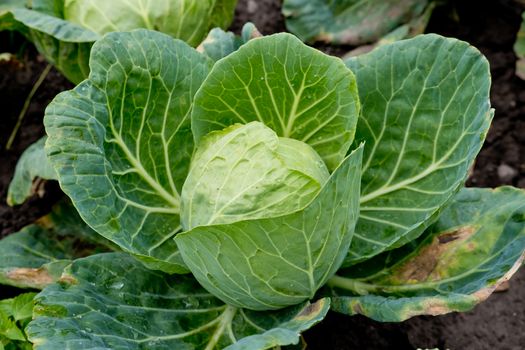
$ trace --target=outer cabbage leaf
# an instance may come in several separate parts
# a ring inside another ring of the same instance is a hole
[[[287,29],[305,41],[323,41],[338,44],[344,44],[357,45],[376,41],[399,26],[419,17],[424,11],[429,1],[425,0],[402,0],[394,1],[372,0],[284,0],[282,13],[287,17],[286,22]]]
[[[114,247],[85,225],[71,205],[67,203],[62,203],[55,206],[52,212],[35,223],[24,228],[20,231],[0,240],[0,283],[25,288],[33,288],[40,289],[57,280],[60,276],[64,267],[69,264],[70,260],[98,252],[106,251]]]
[[[56,174],[45,154],[44,145],[47,137],[43,137],[26,149],[18,161],[13,178],[9,186],[7,196],[7,203],[11,206],[21,204],[35,193],[34,181],[38,178],[48,180],[56,180]]]
[[[95,41],[101,37],[94,32],[52,15],[37,11],[28,9],[16,9],[12,11],[16,19],[28,27],[35,30],[54,37],[55,39],[66,42],[72,42],[79,43],[83,42],[87,43]]]
[[[277,312],[255,312],[226,305],[201,288],[191,276],[169,275],[149,270],[132,258],[123,254],[103,254],[77,260],[67,269],[60,283],[48,287],[36,297],[35,320],[30,324],[27,332],[36,349],[92,349],[96,348],[125,349],[245,349],[256,350],[297,343],[301,332],[323,319],[329,308],[329,300],[323,299],[313,304],[303,304]]]
[[[182,194],[182,211],[181,218],[183,229],[188,230],[198,226],[205,226],[213,224],[225,224],[250,219],[269,218],[291,213],[303,208],[315,198],[330,176],[329,172],[318,154],[308,145],[297,140],[280,138],[269,128],[258,122],[252,122],[243,126],[237,124],[220,131],[213,132],[204,137],[195,151],[188,176],[184,184]]]
[[[347,60],[347,64],[356,73],[363,109],[359,119],[355,143],[366,142],[364,157],[361,197],[361,211],[354,238],[345,265],[353,264],[365,260],[382,252],[402,245],[418,237],[463,184],[468,171],[481,147],[493,116],[489,101],[490,77],[488,62],[476,49],[464,42],[435,35],[423,35],[415,38],[382,46],[368,54]]]
[[[283,33],[252,40],[224,59],[216,63],[196,97],[192,117],[192,128],[196,142],[211,131],[222,129],[236,123],[246,124],[251,121],[260,121],[276,131],[279,136],[296,139],[309,144],[320,154],[330,170],[334,170],[343,159],[353,139],[359,106],[355,77],[338,58],[328,56],[305,45],[292,35]]]
[[[316,197],[303,209],[291,214],[271,218],[248,220],[222,225],[201,226],[177,235],[175,239],[185,262],[199,282],[209,291],[228,304],[255,310],[270,310],[296,304],[313,297],[315,293],[338,269],[343,260],[351,241],[358,212],[358,199],[362,150],[361,146],[342,162]]]
[[[384,265],[378,269],[363,262],[357,270],[360,277],[355,276],[356,268],[352,267],[339,271],[337,276],[328,283],[332,286],[333,306],[336,311],[349,314],[362,314],[380,321],[397,322],[417,315],[428,314],[435,315],[456,311],[468,311],[478,303],[486,299],[503,281],[507,281],[521,265],[525,256],[525,191],[509,187],[503,187],[495,190],[483,189],[463,189],[454,199],[453,203],[442,214],[437,222],[428,229],[427,236],[415,250],[408,254],[397,254],[393,252],[383,259]],[[367,276],[367,267],[371,267]]]
[[[62,188],[70,198],[84,220],[100,234],[116,243],[125,250],[140,257],[152,267],[171,272],[186,272],[185,268],[172,237],[180,230],[180,191],[188,170],[193,147],[189,115],[193,96],[208,72],[208,60],[183,42],[157,32],[137,30],[127,33],[111,33],[96,43],[91,54],[89,79],[72,90],[58,95],[47,109],[44,121],[48,137],[46,146],[48,157],[55,168]]]

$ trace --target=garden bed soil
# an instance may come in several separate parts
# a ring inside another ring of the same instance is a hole
[[[467,185],[481,187],[494,187],[507,184],[525,189],[525,83],[514,75],[515,56],[512,48],[520,23],[523,5],[511,0],[481,1],[456,1],[438,8],[432,17],[428,31],[465,40],[481,50],[490,61],[493,80],[491,99],[496,112],[494,121]],[[508,291],[497,293],[471,311],[434,317],[428,316],[416,317],[401,323],[379,323],[360,316],[349,317],[331,312],[325,321],[304,335],[310,349],[397,349],[435,348],[444,349],[481,350],[485,349],[512,350],[525,349],[525,269],[521,269],[511,281]],[[24,149],[44,134],[42,120],[44,108],[57,93],[72,86],[53,69],[33,100],[18,136],[11,150],[7,151],[4,147],[26,97],[46,64],[31,46],[20,47],[23,38],[7,33],[0,33],[0,52],[16,52],[19,60],[0,63],[0,90],[2,114],[2,127],[0,131],[0,237],[13,233],[48,212],[61,195],[56,183],[47,183],[43,199],[35,197],[25,204],[12,209],[5,204],[6,193],[17,160]],[[238,32],[245,22],[252,21],[264,35],[286,30],[280,11],[280,0],[240,0],[232,30]],[[343,55],[350,47],[335,48],[320,44],[319,49],[334,55]],[[0,286],[0,298],[12,295],[17,290]]]

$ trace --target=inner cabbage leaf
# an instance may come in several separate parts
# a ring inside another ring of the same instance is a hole
[[[294,212],[305,207],[318,193],[329,177],[329,173],[323,161],[310,145],[296,140],[279,137],[273,130],[258,122],[252,122],[244,126],[237,124],[220,131],[212,132],[202,140],[196,151],[189,174],[182,191],[182,225],[184,229],[191,229],[197,226],[216,224],[224,224],[243,220],[277,216]]]

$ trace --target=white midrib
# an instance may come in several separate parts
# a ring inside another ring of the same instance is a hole
[[[206,347],[205,350],[213,350],[219,341],[225,330],[232,322],[234,317],[237,312],[238,308],[231,306],[227,306],[225,310],[221,316],[221,318],[217,327]]]
[[[382,187],[377,190],[370,193],[360,198],[360,204],[362,204],[381,196],[398,190],[404,187],[420,180],[426,177],[426,176],[439,169],[438,163],[434,163],[424,171],[417,175],[395,184],[396,185]]]
[[[114,139],[113,139],[120,147],[124,153],[131,165],[135,168],[137,173],[164,199],[171,205],[175,212],[180,212],[180,197],[177,193],[175,196],[167,192],[159,183],[155,181],[143,167],[139,160],[135,158],[117,132],[114,125],[112,116],[109,118],[110,125]]]
[[[448,159],[457,148],[459,144],[463,139],[468,132],[466,130],[462,135],[444,156],[436,163],[432,163],[429,167],[419,174],[413,177],[404,180],[394,185],[382,187],[360,198],[360,204],[362,204],[381,196],[398,190],[414,183],[424,178],[435,171],[439,170],[441,165],[448,160]]]

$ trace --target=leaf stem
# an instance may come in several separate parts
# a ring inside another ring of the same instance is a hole
[[[212,337],[208,343],[205,350],[210,350],[214,349],[224,332],[227,327],[231,326],[233,319],[238,310],[236,307],[231,306],[227,306],[221,317],[220,321]]]
[[[22,109],[19,114],[18,119],[14,127],[6,144],[6,150],[10,150],[20,127],[30,105],[31,101],[39,87],[40,87],[49,73],[53,65],[48,64],[42,72],[30,92],[25,101]]]
[[[327,283],[328,287],[333,287],[350,291],[359,295],[378,294],[389,294],[406,292],[423,289],[434,288],[440,281],[425,282],[401,285],[381,285],[362,282],[358,280],[343,277],[335,275]]]
[[[351,279],[335,275],[327,283],[328,286],[333,288],[333,287],[342,289],[354,292],[360,295],[366,295],[377,290],[377,286],[359,281],[354,279]]]

